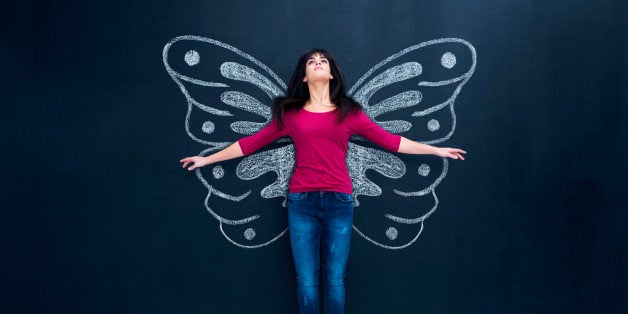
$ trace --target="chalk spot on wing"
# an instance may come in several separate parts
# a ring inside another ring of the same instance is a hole
[[[435,119],[432,119],[428,121],[427,126],[428,130],[432,131],[432,132],[436,131],[440,129],[440,125],[439,121]]]
[[[194,66],[198,64],[200,61],[200,56],[198,52],[194,50],[191,50],[187,52],[184,57],[185,62],[190,66]]]
[[[225,174],[225,172],[223,168],[219,165],[217,166],[215,166],[212,170],[212,175],[217,179],[222,178]]]
[[[244,235],[245,239],[249,240],[249,241],[253,239],[256,235],[256,234],[253,228],[249,228],[244,231]]]
[[[456,58],[454,54],[450,52],[447,52],[443,54],[441,58],[441,62],[442,66],[448,69],[450,69],[454,67],[456,63]]]
[[[202,126],[202,130],[203,132],[208,134],[213,133],[215,129],[215,125],[214,123],[210,121],[205,121]]]
[[[389,227],[386,231],[386,233],[385,233],[388,239],[393,240],[397,238],[398,237],[398,233],[397,229],[393,227]]]
[[[430,168],[429,165],[425,164],[421,164],[418,169],[418,173],[422,176],[424,177],[428,176],[430,172]]]

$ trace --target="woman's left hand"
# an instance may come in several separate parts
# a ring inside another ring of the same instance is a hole
[[[436,151],[435,155],[442,157],[446,157],[454,159],[458,159],[465,160],[462,154],[466,154],[466,151],[462,150],[463,149],[444,147],[446,148],[438,147]]]

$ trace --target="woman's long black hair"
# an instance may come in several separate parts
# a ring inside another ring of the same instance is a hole
[[[340,122],[349,112],[362,110],[362,106],[357,102],[346,94],[346,87],[345,78],[336,60],[332,54],[324,49],[315,48],[307,51],[302,54],[299,59],[297,65],[289,83],[286,96],[281,96],[274,99],[272,109],[273,119],[277,119],[280,127],[284,125],[283,120],[284,112],[290,109],[303,107],[310,96],[307,82],[303,82],[306,70],[306,63],[311,56],[318,53],[326,57],[329,62],[330,70],[332,77],[329,84],[331,101],[338,107],[338,116],[337,121]]]

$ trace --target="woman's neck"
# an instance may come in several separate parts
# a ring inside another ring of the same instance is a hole
[[[336,106],[332,102],[329,92],[329,82],[324,83],[313,84],[313,83],[308,84],[309,93],[310,97],[306,102],[306,106],[315,108],[328,107],[332,107]]]

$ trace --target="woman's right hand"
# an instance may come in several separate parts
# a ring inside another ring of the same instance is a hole
[[[207,157],[195,156],[191,157],[187,157],[180,160],[183,163],[182,168],[185,168],[189,163],[193,163],[194,164],[187,169],[191,171],[196,168],[199,168],[204,166],[210,163]]]

